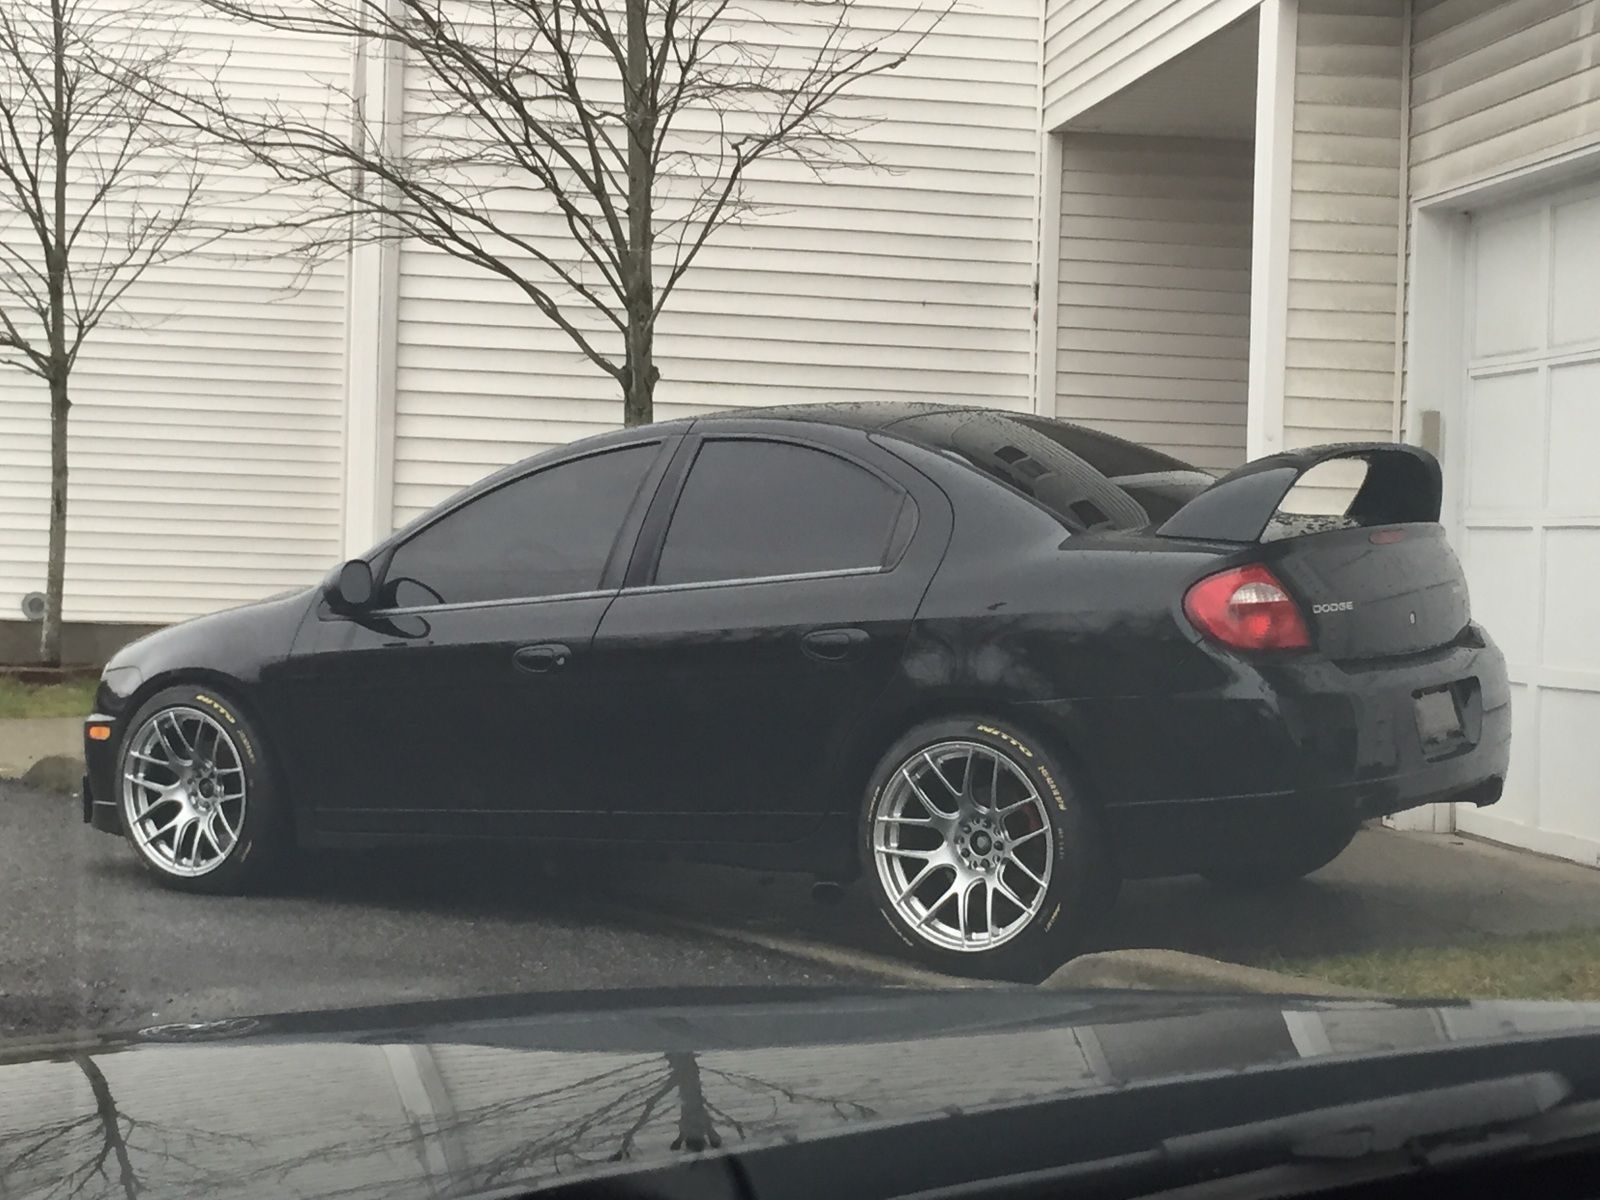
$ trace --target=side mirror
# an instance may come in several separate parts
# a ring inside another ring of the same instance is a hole
[[[333,608],[341,612],[356,612],[368,607],[374,600],[375,582],[370,565],[362,559],[353,559],[342,565],[325,590],[326,597]]]

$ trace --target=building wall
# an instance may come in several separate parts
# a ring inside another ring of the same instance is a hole
[[[1205,468],[1228,469],[1244,462],[1249,327],[1253,152],[1249,142],[1219,139],[1062,134],[1063,158],[1057,350],[1057,415],[1158,447]]]
[[[72,621],[164,622],[200,614],[309,582],[338,555],[344,352],[344,274],[338,266],[317,273],[293,290],[298,264],[236,257],[268,252],[273,244],[264,236],[151,270],[87,343],[73,375],[65,616]],[[45,587],[49,482],[49,404],[43,382],[9,367],[0,369],[0,620],[19,618],[22,596]],[[197,48],[217,50],[232,40],[235,53],[223,81],[233,95],[288,104],[320,96],[316,79],[343,80],[349,56],[343,47],[198,21],[190,29]],[[236,219],[261,219],[278,209],[259,178],[228,173],[216,178],[206,194],[211,201],[227,200]]]
[[[717,233],[675,293],[657,328],[657,416],[669,418],[726,406],[911,397],[1028,408],[1032,405],[1032,319],[1037,229],[1039,0],[996,0],[979,10],[954,9],[904,66],[868,81],[849,103],[849,114],[874,121],[854,137],[875,166],[831,172],[818,179],[792,164],[769,164],[757,177],[750,195],[764,206],[740,225]],[[621,423],[619,388],[508,286],[432,250],[407,247],[401,261],[394,518],[402,521],[505,461]],[[883,0],[856,10],[855,26],[892,29],[917,7],[913,0]]]
[[[1028,408],[1033,404],[1033,317],[1038,218],[1040,0],[998,0],[977,10],[955,9],[901,68],[866,82],[844,111],[866,122],[854,139],[871,163],[817,177],[777,163],[755,177],[756,213],[714,238],[660,320],[658,414],[666,418],[729,405],[914,396]],[[76,622],[165,622],[203,613],[311,581],[340,556],[348,352],[346,271],[336,267],[289,291],[297,264],[208,256],[157,271],[128,300],[141,326],[106,330],[84,355],[75,389],[66,616]],[[621,422],[619,390],[524,300],[490,277],[429,249],[408,246],[399,253],[392,515],[397,524],[500,464]],[[17,612],[23,594],[43,587],[49,424],[32,379],[6,370],[0,373],[0,621]],[[234,95],[319,100],[316,78],[349,80],[348,46],[186,22],[185,32],[233,50]],[[915,0],[881,0],[856,10],[855,29],[884,32],[918,16]],[[537,230],[539,215],[516,218]]]
[[[1393,436],[1397,391],[1395,343],[1397,328],[1404,39],[1404,6],[1401,0],[1303,0],[1298,16],[1287,294],[1288,310],[1284,404],[1285,446],[1294,447],[1328,441],[1387,440]]]
[[[1043,93],[1045,128],[1054,129],[1256,7],[1260,0],[1046,0],[1043,66]]]
[[[1413,198],[1423,198],[1512,167],[1600,140],[1600,0],[1517,0],[1513,4],[1488,0],[1416,0],[1412,33],[1412,110],[1410,136],[1410,185]]]

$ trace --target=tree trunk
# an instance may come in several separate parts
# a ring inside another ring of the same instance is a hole
[[[704,1096],[697,1056],[692,1052],[666,1052],[670,1075],[678,1093],[680,1109],[677,1136],[671,1144],[671,1149],[698,1152],[722,1146],[722,1140],[715,1129]]]
[[[69,405],[67,381],[64,377],[50,379],[51,423],[51,465],[46,586],[46,610],[41,631],[39,653],[40,663],[49,666],[60,666],[62,657],[61,649],[68,477],[67,445]]]
[[[65,54],[67,31],[63,0],[52,0],[52,89],[51,134],[54,150],[50,244],[46,252],[49,355],[48,379],[51,408],[51,488],[46,581],[46,610],[40,640],[40,661],[47,666],[61,665],[61,646],[68,473],[67,456],[68,386],[71,367],[66,344],[66,290],[68,270],[67,230],[67,198],[69,163],[69,120]]]
[[[140,1193],[140,1182],[131,1160],[122,1122],[124,1118],[118,1109],[108,1081],[93,1057],[86,1053],[77,1053],[72,1058],[89,1082],[100,1121],[105,1154],[113,1157],[116,1162],[119,1182],[126,1200],[137,1200]]]
[[[646,0],[627,0],[627,37],[624,88],[625,115],[629,133],[627,170],[628,178],[628,251],[625,275],[627,327],[625,338],[624,389],[624,426],[632,427],[653,421],[653,390],[659,374],[653,361],[653,178],[652,155],[656,124],[655,97],[651,94]]]
[[[647,313],[642,319],[636,318],[630,304],[628,325],[624,386],[624,426],[631,427],[647,424],[653,421],[653,389],[659,374],[653,363],[653,334]]]

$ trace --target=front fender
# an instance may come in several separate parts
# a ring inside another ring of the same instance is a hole
[[[300,627],[316,601],[318,591],[314,587],[208,615],[161,629],[124,647],[107,663],[95,701],[105,716],[121,716],[155,690],[177,681],[208,679],[217,684],[233,683],[249,688],[260,681],[264,673],[287,656]]]

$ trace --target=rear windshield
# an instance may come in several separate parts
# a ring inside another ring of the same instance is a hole
[[[1165,519],[1214,480],[1210,475],[1168,455],[1082,426],[1035,416],[978,410],[930,413],[895,423],[894,430],[959,456],[975,468],[1034,499],[1070,527],[1082,530],[1139,528]]]

